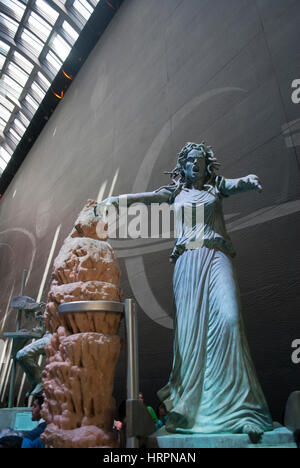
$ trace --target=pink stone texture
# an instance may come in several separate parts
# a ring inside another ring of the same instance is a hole
[[[120,352],[120,339],[118,335],[121,314],[106,312],[91,312],[68,314],[59,316],[57,311],[59,305],[66,302],[102,300],[121,301],[122,297],[120,286],[120,270],[111,246],[107,242],[107,228],[104,224],[97,226],[98,220],[94,217],[93,208],[96,202],[89,200],[80,214],[71,233],[67,238],[54,262],[51,287],[48,296],[48,302],[45,313],[46,326],[53,335],[51,342],[46,347],[47,360],[43,375],[43,383],[45,400],[41,414],[47,423],[47,427],[41,437],[46,447],[55,448],[116,447],[117,442],[112,431],[115,408],[115,403],[112,396],[115,368]]]

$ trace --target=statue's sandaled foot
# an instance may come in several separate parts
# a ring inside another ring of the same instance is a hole
[[[186,417],[178,413],[174,412],[170,412],[167,419],[166,424],[166,429],[167,431],[172,433],[176,432],[176,429],[183,428],[187,428],[188,426],[188,421]]]
[[[252,423],[247,423],[243,428],[243,433],[248,434],[250,441],[254,444],[256,444],[260,442],[264,433],[258,426]]]

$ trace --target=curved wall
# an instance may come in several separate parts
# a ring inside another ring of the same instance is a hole
[[[298,277],[300,254],[298,239],[300,219],[300,142],[299,105],[292,103],[292,81],[300,77],[297,65],[300,4],[296,0],[126,0],[85,63],[63,100],[56,110],[0,201],[0,328],[9,331],[15,329],[15,318],[7,307],[11,295],[19,294],[22,269],[31,268],[25,294],[46,300],[51,268],[43,280],[52,246],[54,258],[87,199],[107,195],[154,189],[169,182],[162,171],[174,168],[177,153],[186,141],[208,140],[222,164],[221,174],[232,178],[256,172],[264,184],[264,194],[249,193],[229,198],[224,204],[230,232],[238,254],[235,261],[240,283],[244,317],[252,355],[274,418],[280,420],[289,393],[299,388],[299,365],[292,363],[292,341],[300,337]],[[172,354],[172,266],[167,262],[171,247],[167,241],[154,243],[119,241],[115,246],[122,267],[125,296],[134,296],[138,302],[141,388],[147,401],[155,404],[155,391],[165,384],[170,370]],[[124,357],[118,367],[116,394],[118,401],[125,397]],[[7,362],[2,364],[0,396],[2,405],[7,395]],[[26,382],[19,396],[22,404]]]

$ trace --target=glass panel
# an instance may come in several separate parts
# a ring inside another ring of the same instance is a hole
[[[62,63],[50,50],[46,56],[46,59],[55,69],[57,71],[61,68],[62,64]]]
[[[30,74],[34,66],[34,65],[21,54],[20,53],[15,51],[14,53],[13,51],[13,60],[29,74]]]
[[[11,158],[11,155],[2,147],[0,147],[0,155],[7,164]]]
[[[6,56],[8,54],[10,47],[10,46],[3,41],[0,40],[0,53]]]
[[[39,55],[44,46],[44,43],[39,40],[36,36],[26,29],[24,27],[24,29],[21,35],[21,39],[23,39],[29,46],[29,50],[35,50],[36,54],[38,54]]]
[[[24,4],[16,0],[1,0],[0,4],[1,3],[11,9],[18,18],[20,20],[21,20],[26,7],[25,6]]]
[[[54,24],[59,15],[59,13],[58,13],[52,8],[43,0],[36,0],[36,5],[37,9],[41,11],[47,19],[48,19]]]
[[[21,137],[13,128],[10,128],[8,132],[8,135],[10,135],[18,142],[20,141]]]
[[[45,42],[49,36],[50,32],[51,33],[52,29],[47,22],[43,20],[40,16],[33,12],[32,12],[28,18],[27,22],[30,29],[36,32],[38,32],[39,37]]]
[[[4,55],[0,54],[0,70],[2,69],[5,62],[6,58]]]
[[[40,99],[40,101],[42,101],[45,95],[44,91],[41,88],[37,83],[33,82],[31,88],[38,96]]]
[[[11,34],[13,38],[18,28],[18,23],[3,13],[0,12],[0,23],[4,24],[4,26],[8,28],[11,33]]]
[[[3,80],[4,84],[8,86],[8,91],[12,92],[18,99],[20,95],[23,89],[23,88],[12,79],[8,76],[4,74],[2,77],[2,82]]]
[[[23,112],[20,112],[16,115],[18,115],[18,117],[25,127],[27,127],[28,126],[30,122],[28,118],[25,116]]]
[[[15,106],[14,104],[13,104],[7,99],[2,95],[0,93],[0,103],[4,105],[3,106],[7,108],[10,112],[12,112]]]
[[[61,59],[64,61],[66,59],[70,52],[71,48],[68,44],[60,35],[57,34],[52,38],[51,43],[51,47],[56,53],[59,57]]]
[[[22,136],[26,130],[26,128],[20,120],[16,118],[14,121],[15,126],[18,133]]]
[[[64,21],[62,25],[62,27],[66,32],[74,41],[74,43],[77,39],[79,35],[75,30],[75,29],[72,28],[67,21]]]
[[[39,105],[31,96],[32,95],[27,94],[24,100],[30,104],[35,110],[36,111],[38,109]]]
[[[9,112],[6,108],[5,109],[1,103],[0,106],[0,114],[2,119],[7,122],[9,120],[11,113],[12,112]]]
[[[0,130],[2,133],[6,125],[6,123],[1,117],[0,120]]]
[[[41,84],[45,90],[48,90],[51,84],[40,71],[39,73],[38,71],[37,75],[39,79],[41,82]]]
[[[87,20],[88,20],[90,16],[93,11],[93,7],[90,5],[84,0],[75,0],[73,5],[76,10]]]
[[[23,86],[25,85],[28,79],[29,75],[16,65],[14,63],[10,62],[8,65],[7,69],[11,77],[13,78],[19,83]]]
[[[0,157],[0,167],[4,172],[4,168],[5,169],[7,165],[5,161]]]

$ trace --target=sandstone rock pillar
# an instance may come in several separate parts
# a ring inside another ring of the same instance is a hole
[[[71,233],[65,241],[55,261],[45,317],[47,328],[54,334],[46,349],[47,359],[43,375],[45,402],[41,413],[47,423],[47,427],[41,438],[47,447],[59,448],[116,447],[116,441],[112,430],[115,407],[115,403],[112,395],[115,367],[120,351],[120,340],[118,333],[121,318],[121,314],[108,312],[89,312],[59,315],[58,308],[60,304],[77,301],[121,301],[120,278],[120,270],[111,247],[107,242],[106,226],[96,230],[97,221],[94,217],[92,209],[96,202],[89,201],[80,214]]]

